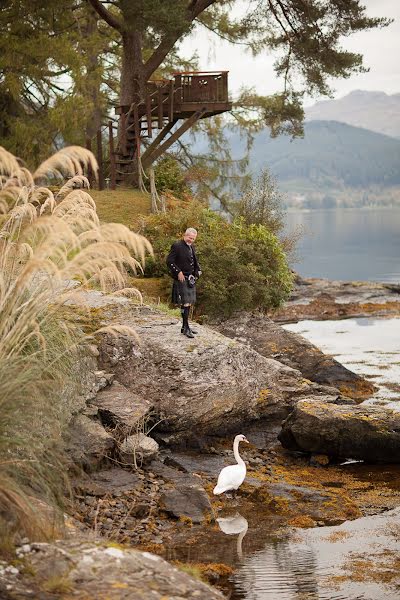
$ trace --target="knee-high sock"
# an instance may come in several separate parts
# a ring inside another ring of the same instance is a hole
[[[188,320],[189,316],[190,306],[184,306],[182,307],[181,308],[181,312],[182,316],[183,326],[184,329],[189,327],[189,322]]]

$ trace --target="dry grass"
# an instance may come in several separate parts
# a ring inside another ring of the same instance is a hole
[[[62,497],[65,484],[63,472],[62,432],[71,415],[62,390],[74,377],[83,335],[74,323],[65,321],[61,316],[61,306],[80,288],[94,285],[106,291],[117,292],[121,287],[126,295],[127,272],[142,272],[146,255],[152,248],[145,238],[134,233],[122,224],[100,223],[93,198],[83,190],[73,190],[68,184],[57,198],[45,187],[34,187],[25,172],[17,169],[18,161],[2,150],[0,154],[0,170],[3,188],[0,192],[1,219],[0,224],[0,515],[4,522],[0,524],[2,530],[8,524],[10,531],[40,537],[41,521],[35,498],[42,498],[50,505],[55,505]],[[33,175],[36,179],[44,174],[67,171],[80,160],[94,166],[93,158],[73,148],[46,164]],[[121,333],[121,328],[114,327],[112,333]],[[134,334],[125,328],[123,334]],[[20,186],[24,176],[26,185]]]
[[[106,222],[119,222],[137,231],[140,227],[140,219],[141,215],[148,215],[151,211],[151,202],[148,195],[133,189],[120,189],[116,190],[106,190],[100,191],[91,189],[90,193],[96,204],[97,208],[97,212],[100,220]]]

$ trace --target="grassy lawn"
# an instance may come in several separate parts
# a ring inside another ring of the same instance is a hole
[[[98,216],[102,222],[114,222],[121,223],[135,230],[141,215],[148,215],[151,211],[151,200],[149,196],[135,189],[120,189],[116,190],[90,190],[90,193],[96,203]],[[168,303],[170,295],[170,290],[171,284],[168,278],[147,278],[138,276],[130,278],[128,285],[135,287],[141,291],[145,303],[157,304],[160,303]]]
[[[98,215],[101,221],[121,223],[129,227],[135,228],[140,215],[150,214],[151,200],[149,196],[135,189],[119,189],[117,190],[90,190],[90,193],[96,203]]]

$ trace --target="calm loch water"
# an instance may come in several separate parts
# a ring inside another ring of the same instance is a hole
[[[400,283],[400,208],[384,208],[380,209],[338,209],[303,211],[287,211],[287,230],[292,231],[299,226],[303,232],[297,251],[298,261],[292,265],[298,273],[305,277],[321,277],[330,279],[375,281]]]

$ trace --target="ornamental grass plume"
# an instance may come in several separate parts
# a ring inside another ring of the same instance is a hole
[[[73,321],[62,317],[64,303],[79,289],[93,285],[106,291],[127,293],[125,286],[127,272],[143,271],[146,254],[152,253],[150,242],[119,224],[101,224],[97,216],[95,202],[85,190],[63,191],[63,200],[57,201],[51,191],[42,187],[21,187],[14,181],[12,186],[6,186],[5,173],[14,178],[16,164],[8,154],[0,151],[0,170],[3,174],[3,188],[0,192],[0,269],[0,538],[12,537],[16,531],[37,539],[47,533],[36,507],[39,499],[56,508],[65,492],[62,433],[71,416],[63,389],[78,377],[76,369],[83,342],[83,334]],[[130,334],[125,327],[122,333]]]
[[[97,178],[98,168],[97,162],[92,152],[79,146],[69,146],[62,149],[43,162],[33,174],[33,178],[35,182],[42,179],[46,179],[54,177],[58,179],[70,178],[76,176],[81,176],[90,168]]]

